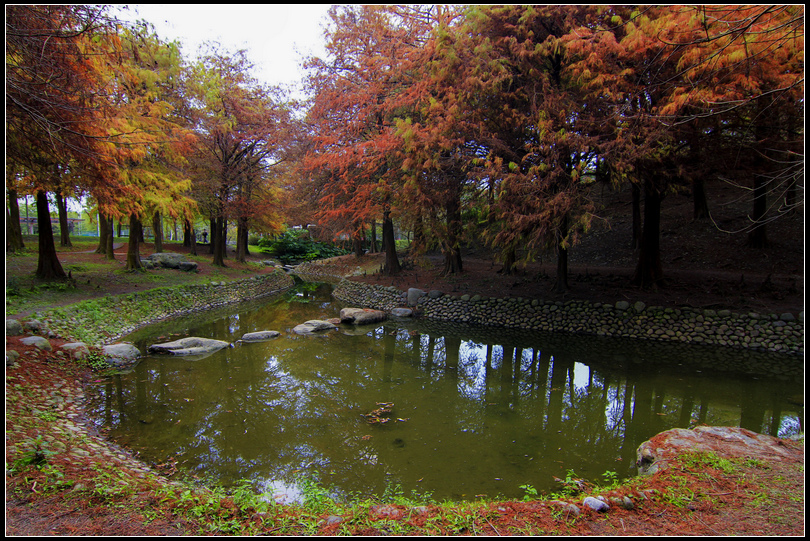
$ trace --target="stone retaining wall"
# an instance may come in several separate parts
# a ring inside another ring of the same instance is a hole
[[[586,301],[544,301],[519,298],[487,298],[476,295],[452,296],[431,292],[411,297],[418,314],[423,317],[445,321],[530,330],[687,343],[699,343],[799,355],[803,355],[804,322],[802,312],[797,317],[792,314],[740,314],[725,310],[703,310],[680,308],[648,307],[639,302],[633,304],[623,301],[612,304],[594,303]],[[377,286],[343,280],[334,291],[335,298],[352,305],[384,310],[406,305],[409,295],[392,287]]]
[[[142,292],[87,300],[62,308],[55,308],[35,315],[45,328],[63,338],[78,340],[94,345],[107,344],[144,326],[162,320],[208,310],[231,304],[239,303],[266,296],[291,288],[294,284],[293,278],[280,270],[270,274],[258,275],[247,279],[230,282],[216,282],[171,288],[159,288]]]

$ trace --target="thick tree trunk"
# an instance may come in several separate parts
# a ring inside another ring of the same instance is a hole
[[[125,270],[130,271],[141,270],[142,266],[140,260],[140,241],[142,234],[142,225],[140,220],[135,214],[130,215],[129,228],[129,239],[126,260]]]
[[[639,258],[632,283],[646,289],[663,285],[663,272],[660,257],[660,234],[661,204],[663,196],[652,180],[646,180],[644,188],[644,222],[642,231]]]
[[[212,264],[216,266],[225,267],[224,261],[226,256],[226,239],[227,223],[225,219],[219,216],[214,222],[214,229],[211,235],[212,245],[214,249],[213,256],[213,260]]]
[[[66,205],[66,201],[63,197],[61,193],[57,191],[55,193],[59,219],[60,229],[60,247],[72,247],[69,231],[69,224]]]
[[[37,218],[38,226],[39,230],[38,235],[38,265],[35,276],[39,279],[49,281],[66,279],[67,276],[62,267],[57,255],[50,217],[47,195],[45,191],[39,190],[36,194]]]
[[[190,234],[189,237],[189,241],[190,255],[194,255],[194,256],[198,255],[197,249],[196,232],[196,231],[192,229]]]
[[[7,252],[16,252],[24,249],[24,243],[22,235],[22,230],[20,224],[20,215],[17,190],[8,190],[7,223]]]
[[[153,231],[154,239],[154,250],[157,254],[163,252],[163,231],[162,224],[163,220],[159,212],[155,211],[153,215],[152,222]]]
[[[244,217],[238,219],[237,228],[236,262],[245,263],[246,259],[249,254],[248,243],[249,226],[248,225],[248,218]]]
[[[397,255],[393,223],[390,217],[390,211],[386,210],[383,216],[383,224],[382,229],[383,243],[385,247],[385,274],[392,275],[398,274],[401,270],[401,266]]]
[[[109,223],[106,217],[100,212],[98,212],[99,243],[94,253],[99,254],[105,254],[107,247],[107,236],[111,233],[109,229]]]

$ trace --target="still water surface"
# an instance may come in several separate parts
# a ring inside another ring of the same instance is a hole
[[[147,345],[187,336],[202,336],[236,342],[246,331],[279,330],[282,336],[269,342],[239,344],[204,358],[146,357],[130,372],[99,381],[93,389],[92,412],[98,424],[110,430],[111,437],[138,452],[148,464],[176,462],[178,469],[227,486],[243,478],[287,501],[298,499],[297,479],[316,476],[337,495],[381,495],[387,487],[400,487],[406,493],[432,494],[435,499],[522,498],[525,484],[545,492],[559,489],[553,477],[564,478],[568,470],[597,483],[607,470],[624,477],[633,476],[636,446],[661,430],[698,424],[740,426],[785,437],[803,431],[802,382],[799,378],[774,380],[711,371],[712,350],[704,348],[678,349],[592,337],[565,337],[456,326],[417,321],[387,322],[376,327],[346,328],[320,336],[296,336],[290,329],[305,320],[336,317],[342,305],[331,298],[329,285],[304,284],[290,294],[221,312],[152,327],[128,338],[145,350]],[[382,403],[393,403],[387,422],[372,424],[366,416]],[[695,362],[704,354],[706,363]]]

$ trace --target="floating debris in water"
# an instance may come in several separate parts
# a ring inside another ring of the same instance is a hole
[[[389,402],[383,402],[381,403],[376,403],[377,408],[366,414],[360,414],[371,424],[383,424],[389,422],[391,419],[387,417],[391,412],[394,404]]]

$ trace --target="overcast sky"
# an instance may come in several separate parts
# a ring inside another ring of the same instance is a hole
[[[158,35],[165,40],[181,42],[184,57],[191,58],[196,54],[199,46],[206,41],[217,41],[230,51],[248,49],[248,57],[256,67],[255,77],[272,85],[295,85],[300,82],[303,72],[300,68],[301,60],[311,55],[323,55],[323,28],[327,20],[326,13],[330,5],[240,4],[134,4],[129,6],[129,10],[119,15],[124,20],[144,19],[153,24]]]

